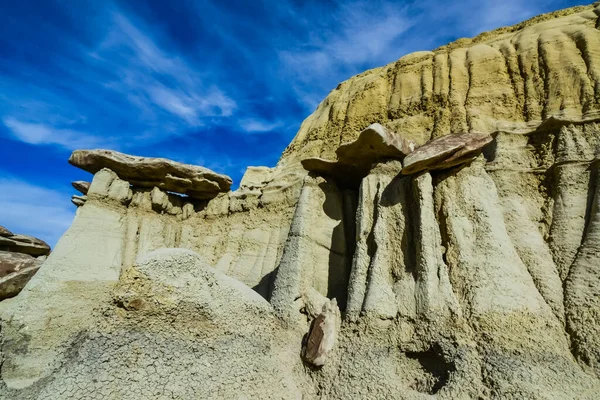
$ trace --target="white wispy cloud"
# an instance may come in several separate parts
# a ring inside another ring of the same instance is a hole
[[[0,224],[14,233],[30,235],[40,238],[52,246],[54,245],[70,225],[74,216],[76,208],[71,204],[69,196],[48,188],[35,185],[0,171]]]
[[[14,138],[29,144],[40,145],[59,145],[71,150],[79,148],[91,148],[100,146],[102,142],[101,138],[98,138],[86,133],[69,129],[56,128],[46,124],[40,123],[36,123],[24,122],[12,117],[4,117],[2,120],[4,124],[10,131]]]
[[[133,105],[141,108],[147,114],[150,109],[157,108],[179,118],[189,126],[201,126],[203,117],[224,117],[231,116],[237,107],[236,101],[223,92],[218,86],[210,83],[210,76],[205,70],[203,74],[196,67],[192,66],[182,57],[175,53],[170,53],[161,48],[144,29],[137,26],[125,15],[115,11],[112,15],[112,25],[105,40],[93,51],[89,55],[91,59],[107,68],[115,68],[117,81],[106,82],[106,87],[134,98]]]
[[[263,119],[257,118],[242,118],[238,123],[242,130],[248,133],[259,133],[270,132],[278,128],[281,128],[284,124],[280,121],[267,121]]]

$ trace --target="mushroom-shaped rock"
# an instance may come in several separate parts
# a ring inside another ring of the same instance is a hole
[[[16,296],[23,288],[40,267],[43,261],[35,258],[26,254],[2,251],[0,251],[0,300]]]
[[[335,298],[324,303],[322,311],[316,318],[311,325],[311,329],[309,333],[303,353],[304,360],[316,366],[324,366],[328,355],[335,345],[337,330],[338,319],[340,318],[340,312]]]
[[[2,226],[0,226],[0,237],[8,237],[13,235],[13,233],[4,227]]]
[[[196,199],[210,199],[222,192],[227,192],[230,188],[232,181],[230,177],[222,175],[203,167],[180,163],[168,159],[133,156],[110,150],[75,150],[69,159],[69,163],[77,167],[94,174],[103,168],[107,168],[115,172],[119,177],[135,186],[152,188],[157,187],[163,190],[184,194]]]
[[[469,161],[476,157],[481,151],[485,145],[489,144],[493,139],[492,134],[472,133],[466,133],[462,134],[452,134],[437,138],[417,148],[404,159],[402,174],[407,175],[428,170],[439,170],[453,167]]]
[[[89,189],[91,185],[91,182],[83,181],[74,181],[73,183],[72,181],[72,186],[83,195],[87,195]]]
[[[0,250],[27,254],[35,257],[47,255],[50,253],[50,246],[40,239],[26,235],[10,235],[12,236],[4,237],[0,236]]]
[[[336,150],[337,160],[331,161],[318,158],[309,158],[301,161],[305,169],[316,174],[333,176],[337,181],[353,186],[359,184],[363,177],[368,174],[372,164],[387,159],[402,159],[413,150],[415,146],[413,142],[403,138],[379,124],[375,123],[363,130],[355,141],[342,145]]]

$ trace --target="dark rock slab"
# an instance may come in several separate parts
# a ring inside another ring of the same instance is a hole
[[[483,148],[493,140],[492,134],[472,133],[466,133],[462,134],[453,134],[437,138],[419,147],[404,158],[402,174],[407,175],[430,170],[436,170],[447,169],[461,164],[470,161],[480,154]]]
[[[50,246],[45,242],[32,236],[24,235],[14,235],[7,237],[0,237],[0,251],[6,251],[27,254],[35,257],[47,255],[50,253]]]
[[[4,227],[2,226],[0,226],[0,237],[8,237],[13,235],[13,233]]]
[[[42,264],[40,261],[37,264],[26,267],[0,278],[0,301],[18,295],[33,276],[38,271]]]
[[[87,196],[85,196],[73,195],[71,199],[72,203],[78,207],[83,206],[87,200]]]
[[[379,162],[390,159],[402,159],[414,149],[415,144],[380,125],[376,123],[371,125],[361,132],[355,141],[342,145],[336,150],[337,160],[333,161],[317,158],[302,159],[302,164],[305,169],[318,175],[332,176],[338,182],[351,186],[356,186],[369,172],[373,164]]]
[[[83,195],[87,195],[89,189],[91,185],[91,182],[83,181],[74,181],[73,183],[72,181],[72,186]]]

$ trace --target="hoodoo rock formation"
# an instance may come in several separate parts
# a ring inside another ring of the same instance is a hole
[[[161,158],[138,157],[108,150],[77,150],[70,156],[69,163],[84,170],[94,174],[104,168],[109,168],[135,186],[152,188],[157,187],[163,190],[184,194],[194,198],[203,199],[212,199],[219,193],[228,191],[232,183],[230,178],[202,167],[179,163]],[[84,189],[83,185],[77,183],[76,190]]]
[[[258,398],[263,399],[598,399],[600,389],[600,8],[595,5],[564,10],[425,52],[410,54],[394,63],[353,77],[333,90],[304,123],[275,168],[249,167],[237,191],[229,191],[231,180],[204,168],[98,150],[73,152],[71,163],[95,174],[84,198],[79,199],[75,220],[41,268],[17,296],[0,302],[0,399]]]

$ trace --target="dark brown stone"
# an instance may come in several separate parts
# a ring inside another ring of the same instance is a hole
[[[47,255],[50,253],[50,246],[43,241],[34,237],[26,235],[13,235],[9,237],[0,237],[0,251],[5,251],[22,253],[37,257]]]
[[[72,186],[83,195],[87,195],[89,189],[91,185],[91,183],[86,181],[74,181],[73,183],[72,181]]]
[[[318,175],[332,176],[338,182],[348,186],[357,186],[360,182],[369,172],[373,164],[384,160],[395,159],[401,160],[414,149],[414,143],[403,138],[379,124],[372,124],[360,133],[357,140],[340,146],[336,151],[337,161],[331,161],[319,158],[311,158],[302,160],[302,164],[305,169]]]
[[[483,148],[493,140],[492,134],[472,133],[466,133],[464,134],[453,134],[437,138],[417,148],[404,159],[402,174],[407,175],[429,170],[436,170],[447,169],[461,164],[470,161],[480,154]]]

